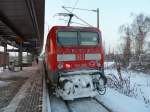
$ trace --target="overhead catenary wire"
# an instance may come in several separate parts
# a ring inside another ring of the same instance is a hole
[[[75,9],[84,11],[88,11],[97,12],[97,10],[87,9],[78,8],[68,7],[64,7],[66,8]]]
[[[97,13],[97,28],[99,28],[99,8],[96,9],[98,10],[90,9],[92,10],[88,9],[85,9],[73,7],[64,7],[67,9],[75,9],[79,10],[84,11],[94,12]]]
[[[71,23],[77,24],[80,25],[87,26],[87,25],[80,23],[71,21]],[[62,20],[66,22],[67,22],[69,21],[64,19],[60,19],[58,20]]]
[[[80,0],[76,0],[76,1],[73,7],[71,12],[73,12],[79,1]]]
[[[74,14],[65,7],[63,5],[62,8],[63,8],[68,12],[71,14],[72,14],[78,19],[84,23],[91,27],[95,27],[91,25],[87,22],[81,18]]]
[[[66,17],[67,16],[68,17],[69,15],[69,20],[67,26],[70,26],[71,20],[74,15],[71,13],[57,13],[58,16],[62,16]]]

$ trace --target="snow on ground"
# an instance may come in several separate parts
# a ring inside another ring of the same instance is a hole
[[[0,87],[9,86],[7,85],[11,82],[1,81],[0,79]],[[3,67],[0,67],[0,75],[3,71]]]
[[[72,101],[68,101],[69,106],[71,110],[71,112],[108,112],[105,108],[98,103],[97,102],[96,100],[87,98],[82,98],[84,99],[79,99]]]
[[[139,73],[128,70],[129,71],[121,71],[122,75],[122,77],[129,77],[130,75],[130,87],[135,89],[135,91],[134,91],[136,99],[140,100],[146,103],[149,103],[150,105],[150,94],[149,96],[150,92],[150,74]],[[114,69],[106,69],[105,72],[106,75],[113,74],[116,76],[117,76],[117,71]]]
[[[16,92],[16,94],[10,102],[8,106],[4,108],[4,112],[15,112],[17,108],[17,107],[19,104],[19,103],[21,100],[22,99],[26,96],[27,92],[26,94],[27,89],[31,87],[31,81],[34,79],[30,80],[32,79],[28,79],[24,85],[22,86],[18,92],[17,94]]]
[[[150,112],[150,106],[145,104],[145,101],[143,101],[143,96],[147,99],[149,99],[150,101],[150,74],[139,73],[131,71],[122,71],[122,73],[123,77],[127,77],[130,76],[131,84],[132,88],[136,83],[137,93],[138,93],[137,98],[134,98],[126,96],[125,95],[120,93],[115,90],[108,88],[107,89],[106,94],[101,96],[97,96],[96,98],[106,106],[112,110],[112,112]],[[67,112],[68,110],[65,103],[61,100],[52,96],[50,96],[51,108],[53,111],[54,112]],[[73,110],[77,111],[83,109],[87,111],[91,108],[94,108],[94,106],[93,106],[95,102],[94,101],[90,102],[87,101],[86,104],[84,101],[79,103],[74,102],[70,102],[70,104],[69,104],[72,109]],[[0,71],[0,78],[4,78],[9,77],[16,76],[16,72],[11,72],[6,70],[5,73],[1,72]],[[115,69],[111,68],[112,69],[106,69],[104,73],[108,75],[111,74],[117,75],[117,71]],[[38,69],[36,67],[31,68],[23,68],[22,75],[23,76],[29,76],[32,74],[27,72],[31,72],[30,70],[25,72],[24,71],[25,69],[29,69],[33,70],[34,69]],[[105,67],[107,65],[108,68],[114,64],[114,62],[109,62],[111,63],[105,63]],[[0,86],[3,85],[7,85],[9,82],[0,81]],[[99,107],[97,105],[95,109]],[[75,108],[75,107],[79,107],[80,108]],[[1,71],[1,67],[0,70]],[[21,76],[20,74],[19,76]],[[92,111],[94,112],[94,110]]]
[[[114,66],[115,62],[104,62],[104,67],[106,68]]]
[[[121,74],[123,78],[128,78],[129,76],[130,80],[130,89],[133,90],[133,94],[135,95],[131,95],[131,97],[130,98],[124,95],[123,94],[118,96],[119,100],[122,99],[122,101],[120,102],[122,105],[122,102],[127,105],[129,105],[128,108],[131,108],[133,104],[136,104],[137,105],[136,109],[139,110],[138,112],[144,112],[142,111],[146,112],[143,110],[139,111],[141,110],[139,109],[144,109],[143,107],[139,108],[137,108],[140,103],[141,105],[141,103],[146,105],[147,109],[149,109],[149,112],[150,112],[150,74],[147,73],[147,74],[140,72],[135,72],[131,70],[127,70],[129,69],[125,70],[121,70]],[[111,74],[115,75],[118,78],[119,77],[117,71],[114,67],[109,67],[111,66],[110,64],[109,62],[108,65],[110,65],[110,66],[107,67],[107,69],[105,69],[105,73],[108,78],[110,75]],[[111,91],[114,95],[115,94],[117,93],[113,91],[109,89],[108,89],[107,93],[104,97],[105,99],[106,95],[108,97],[111,93],[110,93]],[[133,103],[130,103],[130,101],[127,101],[131,99],[132,96],[132,99],[137,101],[137,103],[133,101]],[[114,99],[108,98],[108,99],[112,100],[116,100],[115,97],[115,95],[114,97],[113,95]],[[118,104],[116,103],[118,102],[114,103],[112,104],[114,105]],[[107,62],[105,64],[107,65]],[[120,108],[120,106],[117,107]],[[111,63],[113,63],[112,61]],[[126,112],[128,112],[127,110]]]
[[[96,98],[106,106],[114,112],[150,112],[150,107],[147,107],[147,105],[140,101],[130,97],[124,95],[112,89],[108,88],[106,94],[102,96],[97,96]]]
[[[123,77],[128,77],[129,75],[131,79],[131,83],[132,85],[136,83],[136,84],[145,86],[149,85],[150,87],[150,74],[147,74],[139,72],[140,73],[136,72],[129,70],[124,71],[126,70],[121,70],[121,73]],[[115,74],[113,75],[118,76],[117,74],[117,70],[115,69],[105,69],[105,74]]]
[[[0,79],[5,80],[6,78],[6,81],[9,80],[11,81],[9,82],[13,81],[9,79],[14,78],[20,78],[29,77],[26,81],[25,79],[25,84],[23,81],[22,84],[23,84],[19,89],[19,91],[14,91],[13,89],[14,95],[14,97],[8,100],[7,98],[7,102],[0,102],[1,105],[6,105],[2,107],[4,108],[0,108],[0,112],[2,111],[7,112],[14,112],[20,109],[26,109],[26,106],[24,106],[24,103],[29,102],[31,98],[34,99],[32,102],[26,104],[31,105],[32,105],[32,109],[30,106],[31,111],[34,107],[35,109],[36,110],[41,107],[36,107],[40,104],[41,104],[38,99],[42,96],[39,95],[42,89],[40,87],[41,75],[41,71],[39,69],[40,65],[38,66],[27,67],[23,68],[23,71],[16,72],[12,72],[6,69],[5,71],[0,73]],[[5,84],[5,86],[6,86],[8,82],[0,81],[0,87]],[[21,80],[19,79],[17,80],[13,80],[14,82],[18,83],[18,80]],[[5,94],[7,95],[7,91]],[[5,103],[9,103],[9,105],[7,104]],[[23,106],[22,104],[23,101]],[[37,94],[38,92],[39,94]]]
[[[0,87],[9,86],[7,85],[11,82],[1,81],[0,81]]]
[[[63,102],[60,98],[56,98],[56,97],[52,95],[50,96],[50,100],[51,106],[50,104],[51,108],[51,111],[54,112],[69,112],[67,107],[65,103],[64,104],[64,100]]]
[[[15,77],[30,77],[31,73],[31,71],[37,71],[35,70],[39,68],[36,67],[26,67],[22,69],[24,70],[20,71],[20,70],[16,72],[9,71],[8,69],[7,69],[3,71],[3,69],[0,73],[0,78],[5,79]]]

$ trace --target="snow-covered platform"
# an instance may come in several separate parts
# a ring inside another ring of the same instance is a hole
[[[41,64],[37,65],[35,65],[31,67],[29,67],[23,68],[23,71],[13,72],[8,71],[10,70],[6,70],[2,72],[0,72],[0,112],[42,112],[42,105],[43,87],[43,77],[43,72]]]

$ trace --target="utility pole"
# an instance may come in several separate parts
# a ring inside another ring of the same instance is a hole
[[[22,45],[23,43],[21,41],[19,48],[19,64],[21,72],[22,70],[22,49],[23,51],[22,47],[24,47]]]
[[[7,63],[8,62],[7,55],[7,41],[4,45],[4,56],[5,54],[4,63],[5,61],[3,69],[6,69]]]
[[[97,8],[97,27],[99,30],[99,8]]]

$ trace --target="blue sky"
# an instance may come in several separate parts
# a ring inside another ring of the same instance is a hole
[[[75,6],[78,8],[92,9],[96,9],[99,8],[100,12],[100,29],[102,32],[103,40],[105,41],[105,45],[108,50],[109,46],[112,48],[112,49],[117,47],[119,43],[120,39],[120,34],[119,36],[118,30],[119,26],[123,24],[131,23],[133,19],[136,14],[143,13],[149,16],[150,16],[150,0],[78,0],[78,4]],[[50,28],[55,25],[65,25],[67,24],[63,21],[58,19],[62,18],[61,19],[64,17],[53,16],[57,13],[63,12],[67,12],[61,7],[64,6],[73,7],[76,1],[77,0],[46,0],[45,3],[46,3],[45,10],[45,38],[46,36],[48,31],[48,27]],[[96,14],[97,13],[74,10],[73,13],[77,14],[80,18],[82,18],[92,25],[96,26]],[[74,18],[73,17],[73,21],[76,22],[83,23],[78,20]],[[134,15],[131,16],[132,12]],[[74,25],[76,24],[71,24]]]

